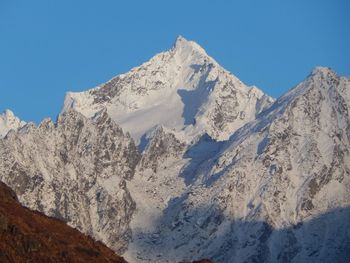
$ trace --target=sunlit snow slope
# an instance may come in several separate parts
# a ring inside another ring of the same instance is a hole
[[[213,138],[219,140],[225,140],[238,128],[254,118],[257,113],[270,104],[273,100],[255,87],[248,87],[238,79],[220,66],[213,58],[209,57],[199,45],[180,36],[170,50],[159,54],[155,56],[147,62],[125,74],[120,75],[94,89],[84,92],[66,94],[63,111],[73,108],[88,117],[92,116],[102,108],[106,107],[110,116],[139,143],[141,138],[158,126],[162,125],[175,131],[178,137],[186,141],[190,141],[195,137],[206,132]]]

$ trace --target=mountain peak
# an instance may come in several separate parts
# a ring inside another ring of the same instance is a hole
[[[8,132],[8,131],[12,129],[16,130],[25,125],[25,122],[20,120],[19,118],[15,116],[15,115],[11,110],[7,109],[1,113],[0,114],[0,138],[4,137]]]
[[[188,40],[182,36],[180,34],[176,39],[175,43],[172,50],[176,51],[174,52],[180,51],[178,52],[189,51],[194,51],[202,54],[207,56],[207,54],[206,52],[200,45],[193,41]]]
[[[9,109],[5,109],[2,114],[0,114],[1,115],[7,118],[14,118],[15,117],[14,113],[10,110]]]
[[[176,39],[175,44],[182,42],[188,42],[188,40],[181,35],[178,35]]]
[[[212,58],[208,55],[202,47],[195,42],[188,40],[182,36],[178,36],[173,47],[169,50],[158,54],[146,62],[120,77],[116,77],[110,81],[92,90],[80,93],[67,93],[63,111],[73,108],[90,118],[103,108],[106,107],[111,119],[120,125],[124,131],[128,131],[137,143],[156,127],[161,125],[177,132],[184,141],[190,142],[197,136],[205,132],[217,140],[224,140],[237,129],[253,118],[258,110],[256,101],[263,99],[261,105],[266,105],[270,103],[257,88],[250,89],[236,77],[224,69]]]
[[[328,67],[316,66],[318,67],[315,67],[312,71],[310,75],[313,76],[318,76],[322,77],[331,76],[337,76],[336,72],[332,69]]]

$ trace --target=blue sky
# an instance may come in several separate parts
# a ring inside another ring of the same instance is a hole
[[[223,66],[247,84],[256,85],[270,95],[277,97],[304,79],[315,66],[319,65],[331,67],[341,75],[350,75],[350,0],[293,0],[288,1],[274,0],[211,1],[179,0],[175,1],[153,0],[146,1],[86,0],[0,0],[0,111],[9,108],[22,119],[38,122],[45,117],[56,118],[62,106],[65,92],[86,90],[106,81],[112,77],[142,63],[157,53],[170,48],[178,35],[197,42]]]

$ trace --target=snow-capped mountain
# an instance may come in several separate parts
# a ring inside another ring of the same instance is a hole
[[[180,36],[170,50],[159,54],[155,56],[147,62],[125,74],[120,75],[103,84],[96,88],[83,92],[66,94],[63,111],[73,108],[86,116],[90,117],[103,108],[107,108],[109,114],[113,120],[121,126],[123,130],[128,131],[135,140],[139,144],[142,137],[160,125],[164,126],[175,131],[178,137],[186,141],[190,141],[206,132],[213,138],[219,140],[226,140],[236,130],[252,119],[274,100],[255,87],[248,87],[237,78],[224,69],[197,44]]]
[[[19,118],[15,116],[13,112],[7,109],[2,113],[0,115],[0,138],[2,138],[11,130],[16,130],[24,126],[25,124],[25,122],[20,120]]]
[[[341,77],[328,68],[318,67],[302,82],[275,101],[254,87],[248,87],[224,69],[197,44],[179,37],[171,50],[158,54],[149,61],[125,74],[117,76],[105,84],[85,92],[67,94],[62,112],[56,124],[46,119],[37,127],[30,123],[16,131],[10,131],[6,137],[0,140],[0,179],[14,189],[22,203],[32,208],[63,219],[70,224],[104,242],[116,251],[123,253],[128,262],[173,262],[190,261],[200,258],[210,258],[219,263],[244,262],[345,262],[350,256],[350,78]]]
[[[256,120],[249,123],[232,135],[229,141],[222,143],[205,138],[189,148],[185,155],[191,160],[184,164],[175,160],[169,167],[169,156],[155,158],[159,164],[158,172],[151,176],[141,173],[135,176],[136,180],[129,182],[131,195],[136,201],[136,213],[131,223],[134,237],[126,256],[137,262],[174,262],[199,257],[210,257],[216,262],[347,262],[350,252],[350,220],[350,120],[349,116],[350,104],[350,79],[338,76],[332,71],[326,68],[316,68],[306,80],[280,98],[268,109],[260,114]],[[149,225],[140,223],[142,217]],[[208,155],[201,161],[200,155]],[[137,261],[137,257],[143,258]]]

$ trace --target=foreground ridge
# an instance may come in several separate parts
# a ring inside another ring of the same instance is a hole
[[[18,202],[15,193],[0,181],[0,262],[72,262],[76,263],[81,262],[94,262],[127,263],[123,258],[118,256],[111,250],[101,243],[94,240],[69,227],[63,222],[56,219],[50,218],[21,206]]]

